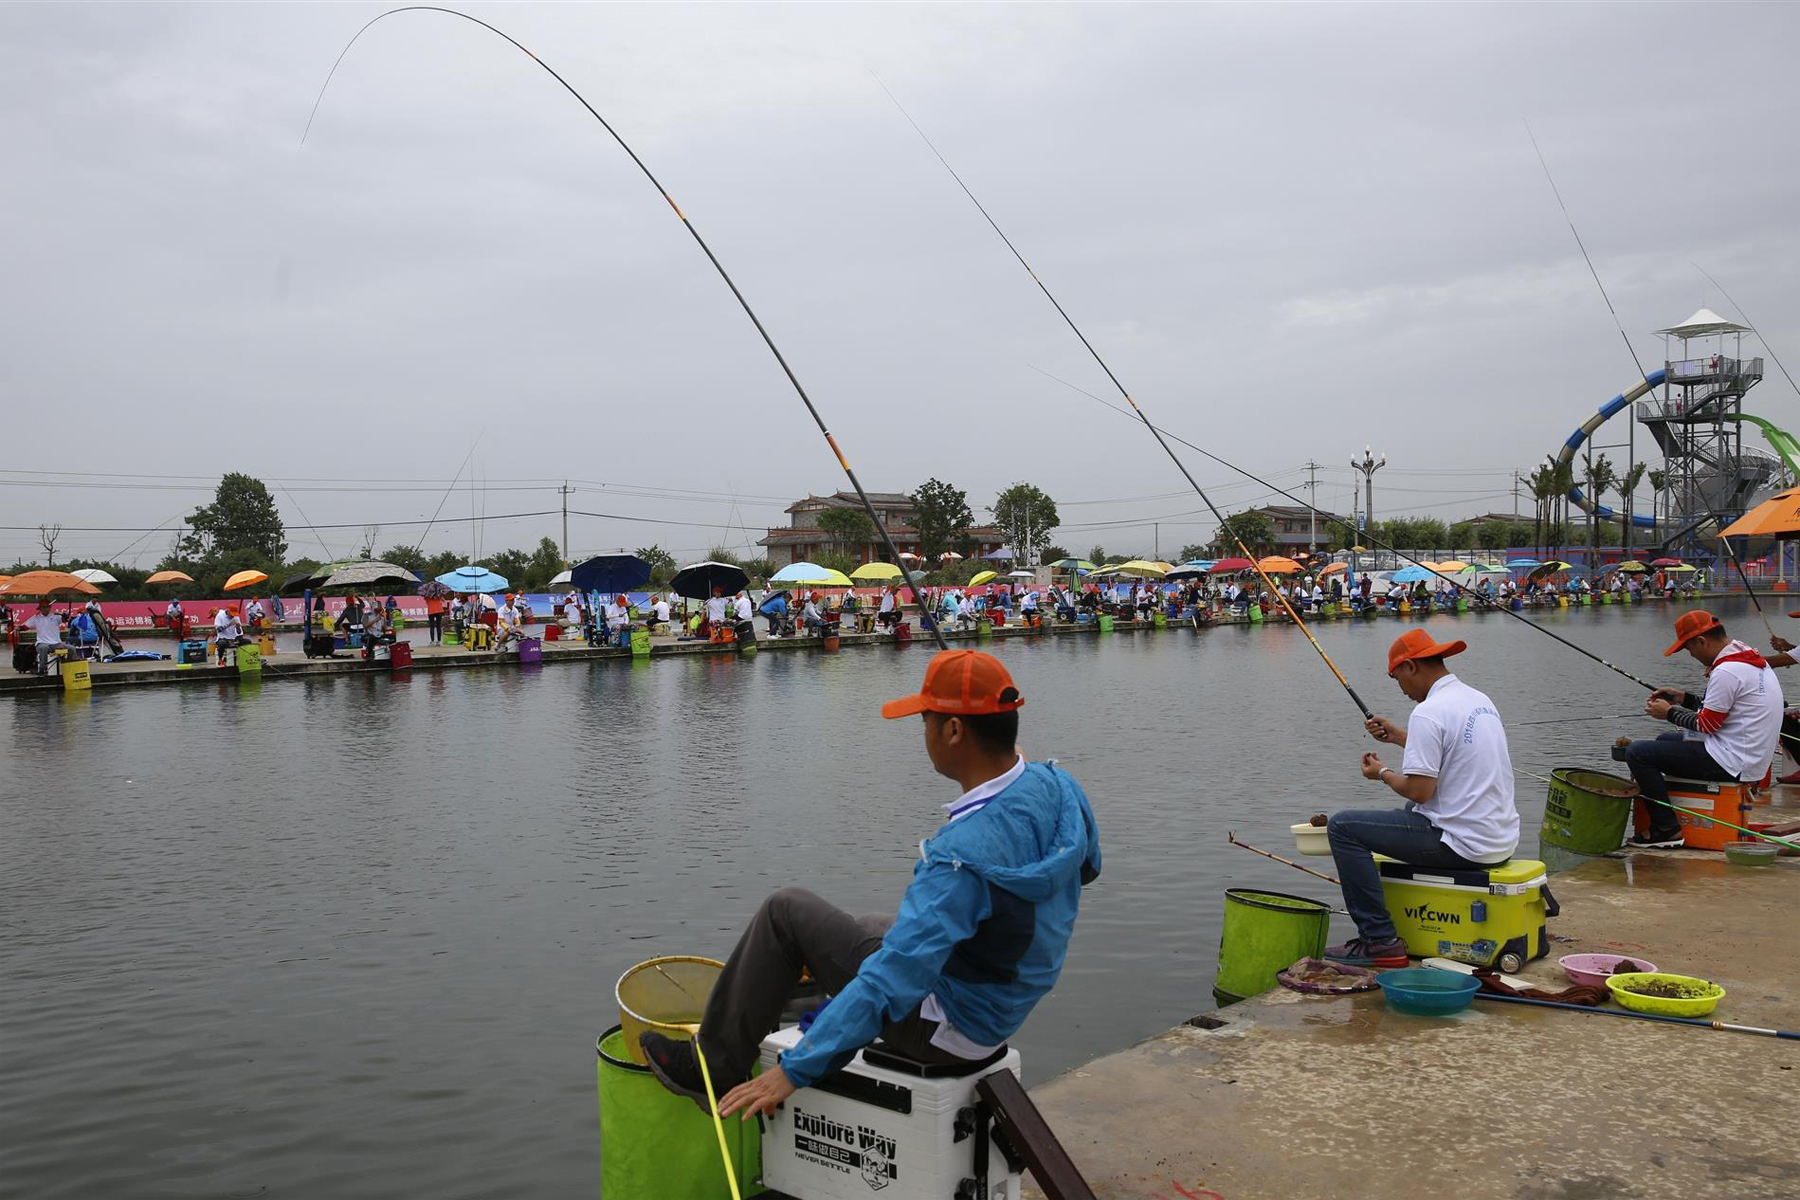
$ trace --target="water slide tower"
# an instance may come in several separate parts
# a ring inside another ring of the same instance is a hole
[[[1760,500],[1759,493],[1784,473],[1784,463],[1773,455],[1744,445],[1742,405],[1745,393],[1763,378],[1763,359],[1742,356],[1742,335],[1752,330],[1702,307],[1682,324],[1655,331],[1665,337],[1665,362],[1660,391],[1636,402],[1635,415],[1655,440],[1665,460],[1666,485],[1659,499],[1665,508],[1655,522],[1666,550],[1708,554],[1700,542]]]

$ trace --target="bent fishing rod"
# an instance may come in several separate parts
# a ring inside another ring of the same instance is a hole
[[[883,543],[923,611],[925,594],[898,551],[892,537],[809,394],[745,296],[699,231],[642,159],[607,120],[565,78],[512,36],[479,18],[454,9],[429,5],[409,5],[385,11],[367,21],[341,50],[320,89],[300,142],[304,145],[325,94],[339,66],[362,34],[384,18],[408,12],[433,12],[463,19],[497,36],[530,58],[568,92],[608,133],[670,207],[731,292],[780,367],[846,475]],[[925,620],[940,650],[949,649],[939,621]]]
[[[1546,159],[1527,120],[1524,124],[1529,139],[1573,237],[1642,381],[1648,384],[1648,377],[1637,353],[1628,336],[1579,234],[1552,175]],[[1718,531],[1718,540],[1736,569],[1757,612],[1771,638],[1777,636],[1737,554],[1724,534],[1726,525],[1712,509],[1703,489],[1693,489],[1694,495]],[[1586,501],[1591,505],[1598,505],[1598,498],[1590,496]],[[1622,521],[1631,521],[1632,514],[1628,512],[1622,514]]]
[[[1281,607],[1300,630],[1367,721],[1375,716],[1317,639],[1308,625],[1273,581],[1235,529],[1226,519],[1165,439],[1161,430],[1153,424],[1110,367],[964,181],[882,80],[870,72],[878,84],[944,167],[1044,295],[1128,404],[1132,411],[1175,465],[1209,510],[1222,532],[1228,534]]]

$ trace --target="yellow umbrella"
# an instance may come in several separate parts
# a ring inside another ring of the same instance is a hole
[[[985,570],[978,573],[970,579],[968,586],[977,586],[991,581],[997,578],[997,572],[992,570]]]
[[[1174,569],[1174,564],[1160,560],[1156,560],[1154,565],[1162,569],[1165,574]]]
[[[870,562],[860,566],[848,575],[851,580],[884,580],[897,579],[903,576],[902,570],[895,565],[878,562]]]
[[[1264,574],[1276,574],[1299,573],[1303,570],[1300,564],[1290,558],[1279,556],[1269,556],[1259,560],[1257,565]]]
[[[1447,560],[1436,564],[1425,564],[1429,567],[1442,573],[1449,574],[1457,573],[1467,569],[1470,565],[1457,560]]]
[[[1120,574],[1147,577],[1159,577],[1165,575],[1170,568],[1160,564],[1143,560],[1130,560],[1109,569]]]
[[[1800,488],[1793,488],[1782,492],[1751,510],[1720,532],[1722,537],[1751,536],[1770,536],[1782,539],[1800,537]]]
[[[223,590],[228,591],[238,590],[268,581],[269,576],[265,573],[257,570],[244,570],[231,575],[223,586]]]
[[[164,570],[152,574],[145,580],[145,584],[152,584],[185,582],[190,583],[195,582],[191,576],[178,570]]]

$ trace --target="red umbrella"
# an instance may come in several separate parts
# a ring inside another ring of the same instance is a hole
[[[1251,569],[1256,565],[1246,558],[1238,557],[1232,557],[1216,561],[1208,573],[1214,574],[1233,573]]]
[[[1677,558],[1663,557],[1652,560],[1649,566],[1660,568],[1682,565],[1681,559]]]

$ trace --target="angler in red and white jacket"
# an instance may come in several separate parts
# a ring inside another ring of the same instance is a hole
[[[1760,779],[1770,762],[1780,733],[1784,704],[1781,688],[1768,662],[1754,648],[1732,638],[1714,615],[1701,609],[1683,613],[1676,623],[1676,641],[1664,652],[1667,657],[1683,650],[1707,669],[1708,683],[1703,697],[1675,688],[1658,688],[1646,703],[1645,713],[1679,727],[1652,740],[1634,741],[1626,750],[1626,762],[1649,808],[1650,832],[1632,839],[1639,846],[1680,845],[1680,823],[1668,803],[1665,775],[1719,782]]]

